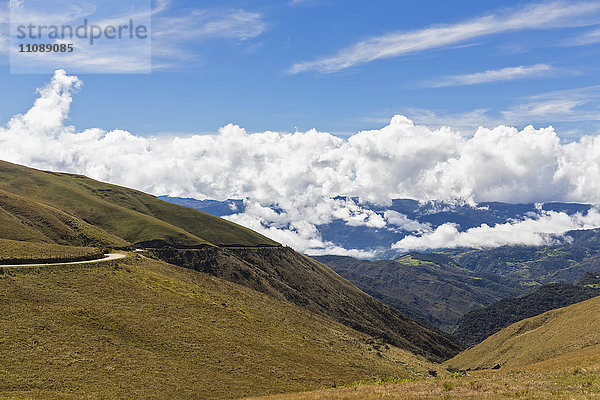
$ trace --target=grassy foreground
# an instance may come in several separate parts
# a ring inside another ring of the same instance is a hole
[[[441,369],[408,352],[378,342],[349,328],[288,303],[205,274],[130,254],[126,259],[88,265],[31,268],[7,267],[0,279],[0,398],[37,399],[135,398],[154,399],[218,399],[307,390],[346,384],[359,380],[392,377],[409,378],[427,375],[430,369]]]
[[[313,391],[302,393],[257,397],[251,399],[272,400],[357,400],[394,399],[411,400],[442,399],[537,399],[541,400],[552,399],[565,399],[573,400],[600,399],[600,345],[595,345],[584,349],[525,366],[504,369],[471,371],[443,375],[436,378],[419,378],[396,383],[350,385],[344,388]]]
[[[524,399],[564,399],[575,400],[600,399],[600,369],[574,369],[569,371],[542,372],[528,371],[480,371],[463,376],[457,376],[442,378],[430,378],[391,384],[369,385],[358,385],[347,388],[323,390],[302,393],[261,397],[251,399],[272,400],[373,400],[378,399],[417,400],[440,399],[505,399],[509,398]]]

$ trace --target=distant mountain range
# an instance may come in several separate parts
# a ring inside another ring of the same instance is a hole
[[[316,226],[323,240],[347,249],[378,250],[378,258],[391,258],[399,254],[390,250],[391,245],[414,233],[417,229],[414,225],[428,226],[432,230],[446,223],[455,224],[460,232],[486,224],[490,226],[540,216],[543,211],[561,212],[571,216],[577,213],[586,214],[593,206],[589,204],[550,202],[542,204],[531,203],[523,204],[514,204],[498,202],[485,202],[474,205],[462,202],[454,203],[439,201],[421,202],[409,199],[393,199],[391,204],[385,206],[369,203],[360,203],[357,198],[345,197],[335,197],[359,205],[362,209],[370,211],[382,216],[387,215],[388,221],[391,213],[407,223],[389,224],[382,228],[376,228],[364,225],[351,225],[342,219],[334,218],[329,223]],[[163,196],[158,196],[161,200],[196,209],[220,217],[243,213],[246,209],[244,201],[239,199],[231,199],[223,201]],[[278,211],[277,206],[273,204],[272,209]]]

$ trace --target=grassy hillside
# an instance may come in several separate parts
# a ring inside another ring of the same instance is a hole
[[[205,274],[133,255],[123,259],[92,265],[33,268],[3,268],[0,280],[0,398],[53,398],[78,399],[82,398],[217,399],[309,389],[350,383],[355,380],[393,377],[409,378],[428,374],[428,370],[439,368],[413,355],[286,302]]]
[[[584,400],[600,398],[600,339],[598,332],[600,298],[596,298],[558,310],[545,313],[543,318],[534,317],[513,325],[490,338],[500,339],[500,334],[507,333],[501,339],[484,348],[483,343],[458,355],[444,364],[451,373],[444,373],[435,377],[420,378],[387,382],[358,382],[339,388],[250,398],[256,400],[374,400],[379,399],[416,400],[444,399],[497,400],[501,399]],[[468,368],[475,366],[489,367],[502,360],[508,361],[498,369],[458,371],[459,367]],[[486,360],[488,354],[497,359]]]
[[[154,254],[165,261],[204,272],[241,284],[279,299],[286,300],[314,312],[370,335],[382,338],[387,342],[438,361],[442,361],[456,354],[462,348],[450,336],[410,318],[396,310],[366,294],[326,266],[287,247],[278,248],[190,249],[185,250],[169,248],[157,249]]]
[[[38,223],[23,222],[28,226],[15,232],[8,232],[2,237],[12,239],[23,239],[42,240],[46,237],[52,241],[53,226],[62,226],[56,220],[56,210],[95,227],[128,242],[133,243],[161,240],[178,246],[229,245],[256,246],[261,245],[278,245],[271,240],[246,228],[199,211],[161,201],[155,197],[135,190],[99,182],[83,176],[41,171],[0,161],[0,196],[3,201],[0,206],[5,212],[0,212],[0,221],[15,216],[18,220],[26,216]],[[16,199],[25,199],[22,209]],[[37,208],[44,211],[38,216]],[[39,207],[40,204],[51,207]]]
[[[78,246],[113,247],[124,247],[131,244],[127,241],[85,221],[69,213],[50,206],[33,201],[27,198],[0,190],[0,238],[25,241],[53,243]]]
[[[488,338],[477,345],[461,353],[446,363],[450,366],[463,369],[491,368],[498,365],[503,368],[527,365],[547,360],[579,351],[593,346],[597,347],[600,342],[600,297],[596,297],[589,300],[551,311],[515,323]]]
[[[21,264],[39,262],[45,263],[69,260],[70,261],[89,260],[102,257],[103,253],[100,249],[92,247],[66,246],[50,243],[36,243],[4,239],[0,239],[0,265],[5,264]]]
[[[490,304],[507,297],[513,297],[523,293],[525,289],[510,281],[496,276],[477,273],[464,269],[445,255],[410,253],[396,260],[368,261],[339,256],[314,257],[324,263],[371,295],[416,318],[448,331],[453,330],[463,314],[475,308]]]
[[[542,285],[533,293],[515,298],[502,300],[486,307],[471,311],[462,317],[458,327],[453,335],[466,346],[477,344],[489,336],[516,322],[545,312],[554,309],[568,306],[600,295],[600,289],[596,288],[560,283]]]

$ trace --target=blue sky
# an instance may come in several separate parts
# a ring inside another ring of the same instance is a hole
[[[239,124],[251,132],[269,130],[290,132],[314,128],[343,136],[386,125],[394,114],[404,114],[418,123],[434,127],[448,125],[468,136],[480,125],[491,127],[501,124],[522,127],[531,123],[537,127],[553,125],[564,140],[572,140],[583,134],[596,134],[600,128],[600,2],[431,1],[344,1],[322,0],[270,1],[203,1],[162,1],[153,3],[157,11],[153,16],[154,69],[152,74],[78,74],[85,84],[73,103],[70,115],[71,123],[78,127],[122,128],[140,135],[211,133],[229,123]],[[3,123],[14,114],[28,110],[35,95],[35,89],[44,85],[49,75],[10,75],[6,56],[0,68],[0,119]]]

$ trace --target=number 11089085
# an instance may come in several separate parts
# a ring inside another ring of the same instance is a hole
[[[69,53],[74,51],[73,44],[19,44],[19,53],[52,53]]]

